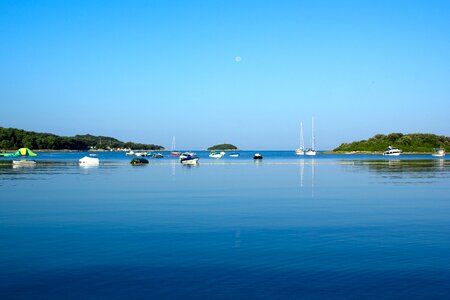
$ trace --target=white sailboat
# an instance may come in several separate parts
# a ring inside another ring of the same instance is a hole
[[[314,127],[314,118],[312,118],[312,131],[311,144],[311,148],[306,150],[305,154],[309,156],[314,156],[316,155],[315,144]]]
[[[303,155],[305,154],[304,147],[303,129],[302,121],[300,124],[300,146],[299,148],[295,150],[296,155]]]

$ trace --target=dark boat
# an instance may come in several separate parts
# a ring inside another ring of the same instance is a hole
[[[253,159],[258,160],[264,159],[263,158],[263,156],[259,153],[255,153]]]
[[[130,163],[132,165],[138,165],[147,164],[150,162],[147,159],[139,157],[135,158],[133,158]]]

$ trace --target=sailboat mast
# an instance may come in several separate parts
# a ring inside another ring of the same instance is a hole
[[[303,126],[301,121],[300,128],[300,149],[304,149],[304,143],[303,130]]]
[[[314,129],[314,117],[312,117],[312,150],[315,150],[315,144]]]

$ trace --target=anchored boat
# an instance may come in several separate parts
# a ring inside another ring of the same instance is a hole
[[[209,157],[214,158],[222,158],[225,154],[225,152],[221,151],[223,152],[213,152],[209,154]]]
[[[295,150],[296,155],[303,155],[305,154],[304,147],[303,129],[302,121],[300,124],[300,146],[299,148]]]
[[[434,150],[434,154],[433,152],[432,156],[439,157],[444,157],[446,153],[445,154],[445,149],[443,148],[435,148]]]
[[[387,146],[389,147],[384,151],[383,155],[388,156],[399,156],[402,152],[403,151],[399,149],[391,146]]]
[[[185,152],[180,155],[180,163],[182,164],[195,165],[198,163],[199,159],[199,157],[194,153],[189,152]]]

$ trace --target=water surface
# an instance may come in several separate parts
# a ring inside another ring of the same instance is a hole
[[[262,152],[264,160],[256,164],[251,158],[253,152],[243,152],[240,158],[209,159],[206,152],[200,152],[201,160],[198,166],[181,166],[175,158],[151,159],[148,166],[131,167],[123,153],[100,153],[101,166],[91,168],[78,167],[76,162],[84,153],[52,153],[38,155],[36,167],[14,168],[3,159],[0,168],[0,299],[180,299],[444,299],[450,292],[450,161],[425,155],[405,156],[395,159],[368,155],[319,155],[314,158],[300,158],[289,152]]]

